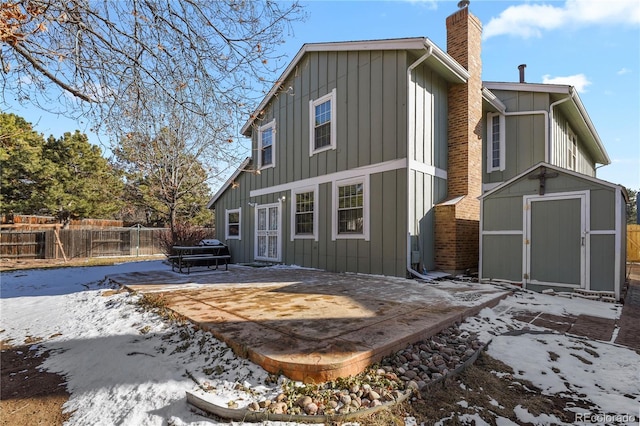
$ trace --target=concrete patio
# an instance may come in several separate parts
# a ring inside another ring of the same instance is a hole
[[[485,307],[497,304],[508,293],[490,285],[462,282],[429,283],[390,277],[334,273],[298,268],[279,267],[259,268],[231,265],[228,271],[204,271],[186,275],[175,273],[169,269],[151,272],[112,275],[107,278],[133,291],[147,294],[161,295],[165,306],[212,333],[231,347],[238,354],[248,358],[271,373],[282,373],[292,379],[307,382],[321,382],[359,373],[371,364],[411,343],[430,337],[447,327],[477,313]]]

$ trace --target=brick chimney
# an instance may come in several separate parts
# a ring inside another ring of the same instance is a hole
[[[477,269],[479,257],[479,201],[482,185],[482,82],[481,45],[482,25],[478,18],[472,15],[466,5],[446,19],[447,36],[447,53],[469,71],[470,76],[467,84],[454,84],[449,87],[448,100],[448,174],[447,187],[448,193],[446,201],[436,206],[435,215],[435,262],[437,268],[446,271],[456,273]]]

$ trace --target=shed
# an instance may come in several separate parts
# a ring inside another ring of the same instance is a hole
[[[621,287],[624,283],[626,254],[625,207],[628,198],[623,187],[589,176],[541,162],[481,196],[480,269],[480,280],[498,280],[519,284],[531,290],[580,291],[587,294],[612,296],[619,301]]]

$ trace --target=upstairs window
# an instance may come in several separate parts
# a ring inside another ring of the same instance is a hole
[[[310,155],[329,149],[335,149],[336,145],[336,107],[335,103],[336,91],[334,88],[332,92],[316,100],[310,101]]]
[[[505,119],[504,115],[493,113],[489,113],[487,117],[487,172],[502,171],[505,169]]]
[[[275,149],[274,145],[275,131],[275,119],[269,123],[259,128],[258,143],[258,163],[260,168],[275,167]]]

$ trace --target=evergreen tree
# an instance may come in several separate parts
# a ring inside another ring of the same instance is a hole
[[[73,133],[66,133],[60,138],[49,137],[46,141],[42,135],[33,130],[32,125],[14,114],[0,114],[0,151],[1,183],[1,208],[3,213],[55,215],[70,218],[113,218],[120,208],[123,183],[115,169],[102,155],[100,148],[89,143],[87,136],[77,131]]]

